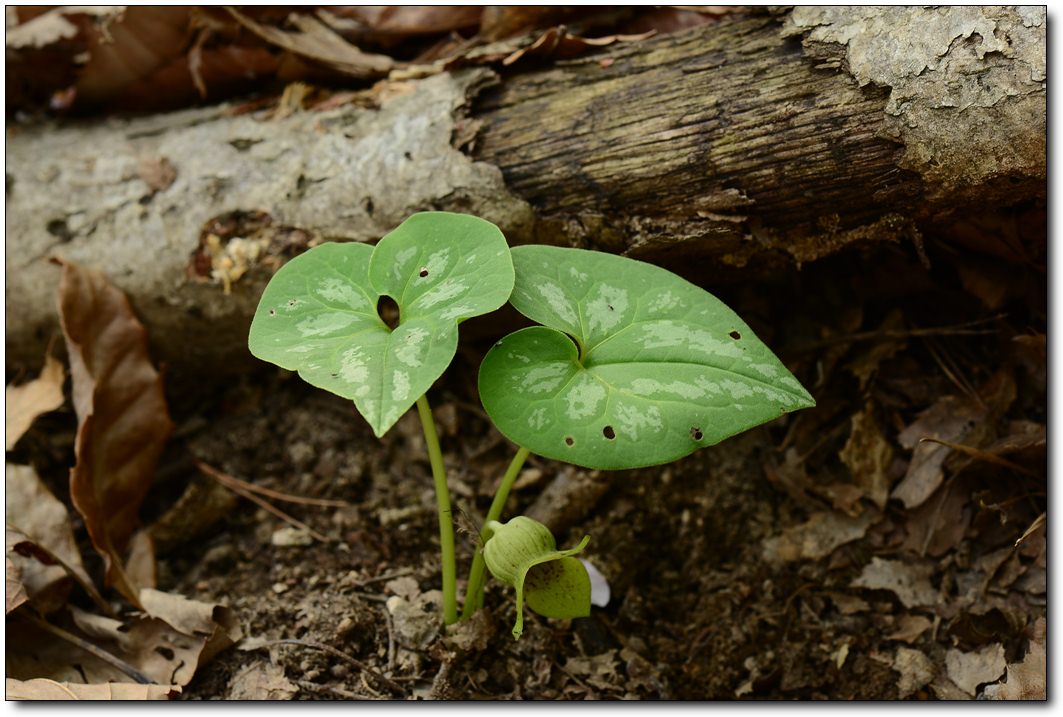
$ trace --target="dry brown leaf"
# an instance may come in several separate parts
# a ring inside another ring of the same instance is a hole
[[[851,430],[849,438],[840,453],[841,460],[848,468],[861,492],[873,501],[881,510],[888,500],[889,490],[888,470],[893,460],[894,452],[892,445],[885,436],[876,415],[873,404],[869,401],[862,412],[854,414],[851,418]]]
[[[972,520],[973,511],[967,507],[971,498],[970,486],[962,480],[953,479],[932,498],[913,510],[908,511],[905,522],[906,537],[901,549],[920,556],[928,555],[939,557],[957,547],[963,539]]]
[[[106,567],[105,583],[115,587],[136,605],[138,588],[124,571],[125,552],[136,529],[138,509],[152,481],[157,461],[173,428],[168,413],[161,377],[149,360],[146,332],[134,314],[126,296],[101,274],[64,261],[58,300],[59,315],[70,358],[74,404],[79,422],[75,447],[77,462],[71,473],[71,500],[83,518],[91,540],[104,559]]]
[[[634,42],[643,40],[655,35],[655,30],[635,35],[614,35],[596,38],[587,38],[571,34],[563,25],[547,30],[530,45],[519,49],[506,56],[502,61],[503,66],[510,66],[523,59],[531,57],[566,59],[578,56],[590,48],[604,47],[619,42]]]
[[[12,559],[10,554],[5,554],[6,570],[5,607],[5,615],[10,613],[28,600],[28,596],[24,585],[21,580],[21,572],[18,566]]]
[[[892,591],[906,608],[935,605],[938,601],[938,593],[931,585],[929,578],[933,571],[933,565],[923,563],[887,560],[873,556],[871,563],[865,566],[860,576],[849,584],[853,587],[880,590]]]
[[[625,25],[625,30],[629,32],[637,32],[652,30],[662,34],[672,33],[720,21],[728,15],[748,12],[748,7],[716,6],[664,6],[643,9],[633,21]]]
[[[1005,671],[1006,665],[1004,649],[1000,643],[994,643],[974,652],[963,652],[957,649],[950,649],[946,654],[946,666],[949,678],[967,694],[974,696],[980,684],[990,683],[998,680]]]
[[[822,512],[814,514],[804,523],[789,528],[778,535],[765,540],[763,546],[763,554],[766,560],[773,562],[787,562],[799,560],[815,560],[828,556],[838,547],[863,537],[876,516],[872,511],[866,511],[861,515],[855,518],[833,512]]]
[[[106,662],[95,655],[78,648],[26,620],[18,619],[18,612],[7,621],[6,650],[6,676],[22,680],[45,678],[59,682],[99,684],[111,682],[128,682],[131,678],[113,665]]]
[[[984,698],[992,700],[1047,700],[1046,625],[1046,619],[1042,617],[1035,622],[1027,653],[1022,662],[1007,664],[1006,677],[1003,681],[987,686],[983,692]]]
[[[240,638],[240,630],[230,610],[224,606],[191,600],[177,595],[146,589],[141,592],[140,602],[145,606],[146,614],[125,623],[71,607],[71,612],[79,629],[110,652],[161,684],[187,685],[200,667]]]
[[[61,6],[38,13],[31,17],[22,17],[22,22],[6,29],[5,38],[7,48],[14,50],[26,48],[42,48],[66,40],[71,40],[84,31],[86,24],[79,21],[91,18],[103,22],[116,18],[122,13],[122,6]]]
[[[944,478],[943,464],[952,449],[938,443],[920,441],[927,437],[958,443],[962,442],[986,416],[986,410],[970,399],[953,396],[945,396],[920,414],[915,421],[899,434],[898,439],[902,446],[913,451],[908,470],[904,478],[893,491],[892,497],[901,500],[907,508],[915,508],[922,504],[938,489]]]
[[[66,507],[45,486],[32,467],[7,464],[5,474],[6,503],[5,517],[8,528],[7,549],[9,554],[20,542],[29,541],[43,548],[75,574],[79,582],[91,585],[91,581],[83,566]],[[12,557],[19,568],[29,596],[40,611],[47,613],[59,608],[65,602],[66,592],[58,585],[66,580],[67,572],[61,565],[49,564],[20,554]]]
[[[6,390],[6,450],[12,450],[17,442],[27,431],[38,416],[58,409],[64,403],[63,384],[65,377],[65,370],[61,362],[46,354],[44,366],[38,378],[21,385],[7,385]]]
[[[488,41],[495,41],[526,33],[536,28],[551,25],[563,20],[567,21],[585,9],[557,6],[488,6],[483,9],[479,35]]]
[[[157,576],[154,541],[148,529],[143,529],[136,531],[130,540],[125,563],[126,572],[133,584],[142,588],[155,588]]]
[[[141,590],[140,600],[148,615],[162,620],[184,634],[205,637],[206,641],[201,661],[206,661],[241,638],[241,631],[235,617],[230,609],[222,605],[192,600],[176,594],[150,589]]]
[[[190,38],[189,7],[124,7],[119,16],[107,18],[95,24],[88,36],[89,59],[82,70],[76,86],[78,103],[100,104],[114,98],[132,84],[149,76],[175,58],[183,55]]]
[[[335,70],[351,76],[361,78],[381,77],[397,65],[389,56],[364,52],[346,41],[315,16],[298,13],[289,14],[288,21],[295,27],[294,31],[286,31],[277,27],[257,22],[236,9],[227,8],[235,19],[259,37],[294,54],[322,63]]]
[[[906,698],[914,692],[930,683],[936,674],[936,670],[928,657],[921,651],[903,647],[897,649],[892,665],[892,669],[900,674],[898,682],[898,696],[902,699]]]
[[[921,615],[904,615],[899,618],[895,629],[893,633],[887,635],[886,639],[895,641],[899,641],[911,644],[917,640],[924,632],[932,626],[932,622],[927,618]]]
[[[284,669],[270,662],[260,661],[247,666],[235,675],[230,682],[226,699],[231,700],[265,700],[276,701],[291,700],[299,693],[299,688],[286,677]]]
[[[45,700],[49,701],[68,700],[88,700],[95,701],[118,700],[167,700],[175,698],[180,692],[180,688],[160,685],[145,685],[129,683],[82,684],[56,681],[40,678],[24,681],[6,678],[6,697],[10,700]]]
[[[445,33],[457,30],[476,28],[480,25],[483,8],[479,6],[341,6],[321,8],[318,12],[319,17],[340,34],[355,36],[370,36],[377,40],[384,38],[395,39],[427,34]]]
[[[835,605],[842,615],[850,615],[868,611],[871,607],[867,602],[858,597],[836,592],[828,592],[827,595]]]

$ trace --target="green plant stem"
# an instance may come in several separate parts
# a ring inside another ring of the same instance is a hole
[[[519,447],[497,489],[480,534],[481,543],[487,540],[490,534],[489,523],[499,520],[513,485],[530,452],[527,448]],[[476,552],[470,572],[462,615],[462,619],[468,619],[482,606],[484,597],[485,564],[481,548]]]
[[[440,532],[442,568],[444,624],[449,625],[457,622],[456,579],[456,562],[452,513],[444,463],[437,433],[431,411],[425,394],[417,399],[417,407],[425,438],[435,485]]]

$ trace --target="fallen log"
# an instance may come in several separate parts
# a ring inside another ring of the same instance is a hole
[[[238,114],[228,105],[148,117],[7,129],[7,346],[9,367],[38,364],[57,329],[54,301],[59,269],[47,261],[53,255],[101,269],[126,292],[149,330],[155,353],[175,374],[242,369],[248,362],[246,331],[264,282],[282,261],[316,240],[374,241],[415,211],[437,209],[475,213],[499,224],[512,242],[562,243],[621,252],[672,266],[696,264],[762,270],[812,261],[851,246],[918,237],[919,226],[976,204],[1009,204],[1045,195],[1045,17],[1043,8],[802,8],[778,17],[753,17],[635,43],[545,69],[501,77],[486,69],[467,69],[385,85],[372,106],[352,104],[321,112]]]

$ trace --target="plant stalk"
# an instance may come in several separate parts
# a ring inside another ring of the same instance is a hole
[[[456,564],[454,534],[451,505],[443,458],[435,425],[426,395],[422,395],[416,402],[427,446],[435,487],[440,533],[442,569],[444,625],[449,625],[457,622],[456,577]]]
[[[482,543],[487,540],[491,532],[488,526],[492,521],[498,521],[503,511],[511,489],[530,452],[527,448],[519,447],[497,489],[480,534],[481,548],[476,551],[470,572],[462,615],[462,619],[468,619],[482,606],[484,598],[485,564],[482,552]]]

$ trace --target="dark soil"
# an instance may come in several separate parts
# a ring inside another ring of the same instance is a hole
[[[160,588],[233,606],[251,643],[222,653],[183,690],[185,700],[235,697],[241,676],[274,663],[272,675],[297,699],[406,698],[489,699],[873,699],[962,697],[945,662],[947,650],[975,651],[1001,643],[1009,663],[1023,659],[1032,622],[1045,613],[1043,528],[1018,549],[1008,549],[1045,509],[1045,443],[1014,438],[1046,418],[1043,353],[1025,350],[1046,332],[1045,275],[1019,262],[991,267],[1004,283],[1001,301],[988,307],[975,269],[957,263],[954,236],[928,237],[929,269],[914,246],[898,246],[831,259],[767,282],[712,289],[742,315],[816,396],[819,405],[662,467],[600,475],[532,457],[504,517],[528,511],[550,524],[563,548],[592,535],[586,556],[608,578],[612,600],[585,620],[549,621],[527,612],[524,638],[514,642],[512,592],[491,582],[482,616],[444,639],[430,619],[428,633],[414,637],[399,603],[438,615],[438,528],[430,473],[418,422],[411,412],[379,442],[349,403],[267,368],[202,402],[194,393],[172,399],[179,428],[144,519],[159,519]],[[899,432],[945,395],[973,396],[991,408],[965,440],[989,451],[1002,438],[1023,444],[1005,456],[1024,473],[954,450],[944,465],[944,483],[921,508],[907,509],[894,499],[880,509],[869,496],[860,458],[841,459],[858,414],[871,410],[894,457],[878,470],[894,488],[905,475],[913,452],[897,443]],[[459,581],[465,576],[475,547],[474,535],[514,449],[487,424],[470,378],[493,337],[513,328],[473,325],[453,366],[429,395],[439,420],[459,529]],[[273,534],[289,526],[273,515],[231,494],[194,469],[192,456],[237,478],[300,497],[347,500],[343,509],[274,503],[332,540],[275,546]],[[930,567],[931,604],[906,605],[897,592],[851,585],[874,558]],[[864,521],[863,533],[819,555],[815,543],[826,539],[800,527],[817,514]],[[898,662],[900,648],[921,651],[933,666],[933,677],[912,688]],[[791,554],[773,553],[771,538],[798,536]],[[981,320],[966,333],[926,331]],[[917,618],[929,626],[913,636],[904,630]],[[302,644],[267,644],[285,638]]]

